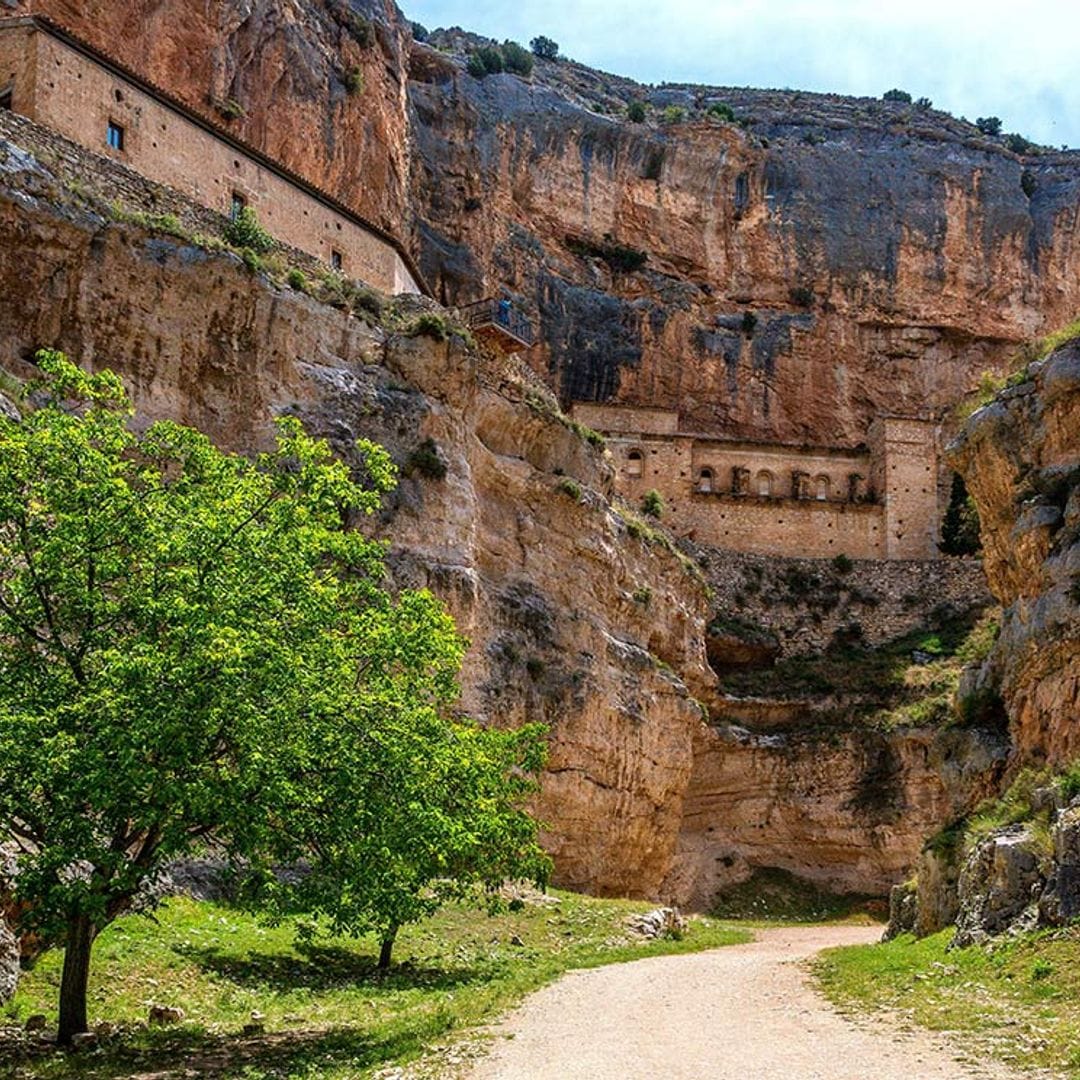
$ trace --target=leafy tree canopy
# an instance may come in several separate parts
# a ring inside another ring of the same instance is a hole
[[[113,373],[85,374],[59,353],[38,354],[44,376],[22,421],[0,416],[0,833],[19,848],[15,891],[26,929],[65,944],[60,1016],[61,1041],[86,1028],[86,983],[93,940],[105,925],[128,909],[165,862],[213,840],[242,865],[256,892],[283,906],[306,905],[356,933],[374,930],[390,941],[396,925],[427,913],[444,895],[516,875],[544,878],[547,863],[535,844],[535,823],[519,808],[542,757],[542,732],[488,732],[448,714],[465,645],[442,606],[426,592],[404,592],[395,601],[382,587],[384,546],[347,526],[356,515],[371,514],[394,483],[394,469],[384,449],[362,441],[366,486],[294,419],[279,420],[276,449],[253,458],[224,454],[199,432],[163,421],[138,434],[121,384]],[[289,887],[276,879],[270,867],[301,858],[311,870]]]

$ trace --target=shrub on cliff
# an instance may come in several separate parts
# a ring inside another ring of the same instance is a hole
[[[502,51],[495,45],[478,47],[469,57],[467,63],[467,71],[475,77],[481,79],[491,74],[503,73],[504,67]]]
[[[707,110],[707,116],[711,118],[724,122],[735,122],[736,118],[734,111],[730,106],[725,103],[716,102],[709,106]]]
[[[137,434],[121,383],[110,371],[88,376],[57,353],[37,354],[44,379],[32,389],[35,407],[22,421],[0,415],[0,840],[17,842],[13,898],[20,930],[66,946],[60,985],[59,1042],[87,1030],[87,978],[97,935],[135,902],[166,863],[212,840],[245,869],[243,897],[280,913],[310,911],[344,933],[377,933],[387,965],[396,929],[432,911],[445,898],[492,887],[508,877],[545,877],[547,863],[535,844],[536,824],[519,808],[542,761],[543,741],[537,728],[502,734],[449,718],[465,644],[442,606],[427,593],[405,591],[392,598],[382,589],[384,546],[345,526],[351,517],[375,513],[395,474],[384,449],[359,442],[369,486],[358,484],[324,442],[309,438],[295,419],[280,419],[276,449],[252,459],[223,454],[198,432],[165,421]],[[309,872],[287,881],[274,868],[302,861]]]
[[[665,505],[661,494],[655,489],[650,489],[642,498],[641,508],[644,513],[654,518],[659,519],[662,517],[665,510]]]
[[[233,219],[228,222],[223,231],[226,242],[236,249],[249,249],[257,255],[266,254],[274,249],[276,242],[269,232],[260,224],[255,209],[250,206],[243,206]]]
[[[991,137],[996,137],[1000,135],[1002,127],[1002,121],[997,117],[981,117],[976,119],[975,125],[980,132]]]
[[[627,118],[630,122],[637,123],[641,123],[645,122],[647,114],[647,107],[645,103],[639,100],[635,100],[630,102],[627,106],[626,111]]]
[[[543,35],[539,35],[531,40],[530,45],[533,54],[540,59],[551,61],[556,61],[559,57],[559,46],[557,42]]]
[[[912,95],[908,92],[901,89],[894,88],[887,91],[882,95],[883,101],[898,103],[904,103],[908,104],[912,103]]]
[[[528,78],[532,74],[534,63],[534,57],[532,53],[519,44],[508,40],[502,45],[502,56],[504,68],[507,72]]]

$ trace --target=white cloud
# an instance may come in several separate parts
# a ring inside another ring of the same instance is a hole
[[[960,116],[1001,116],[1006,130],[1016,130],[1042,143],[1080,145],[1080,80],[1075,79],[1075,42],[1080,34],[1080,6],[1049,0],[904,0],[882,3],[847,0],[730,0],[713,4],[697,0],[592,0],[574,4],[519,0],[512,4],[490,0],[411,0],[406,14],[430,27],[456,25],[498,38],[508,37],[525,42],[538,33],[557,39],[565,53],[597,67],[648,82],[687,81],[727,85],[795,88],[874,96],[897,85]]]

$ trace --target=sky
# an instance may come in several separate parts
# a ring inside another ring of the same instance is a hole
[[[1080,146],[1080,88],[1076,44],[1080,37],[1080,4],[1073,0],[732,0],[587,0],[577,3],[553,0],[398,0],[408,17],[431,29],[456,25],[490,37],[528,42],[540,33],[557,41],[562,53],[589,65],[646,83],[679,82],[794,89],[874,96],[894,87],[931,99],[935,106],[969,119],[998,115],[1004,128],[1049,146]]]

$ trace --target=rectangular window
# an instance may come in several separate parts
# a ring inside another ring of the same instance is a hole
[[[335,249],[332,249],[331,254],[331,265],[334,270],[340,272],[343,268],[343,258],[341,252]]]
[[[111,149],[123,152],[125,143],[125,132],[122,126],[112,121],[108,122],[107,137],[107,144]]]
[[[237,192],[233,192],[231,197],[230,218],[235,222],[247,205],[247,201],[243,195]]]

